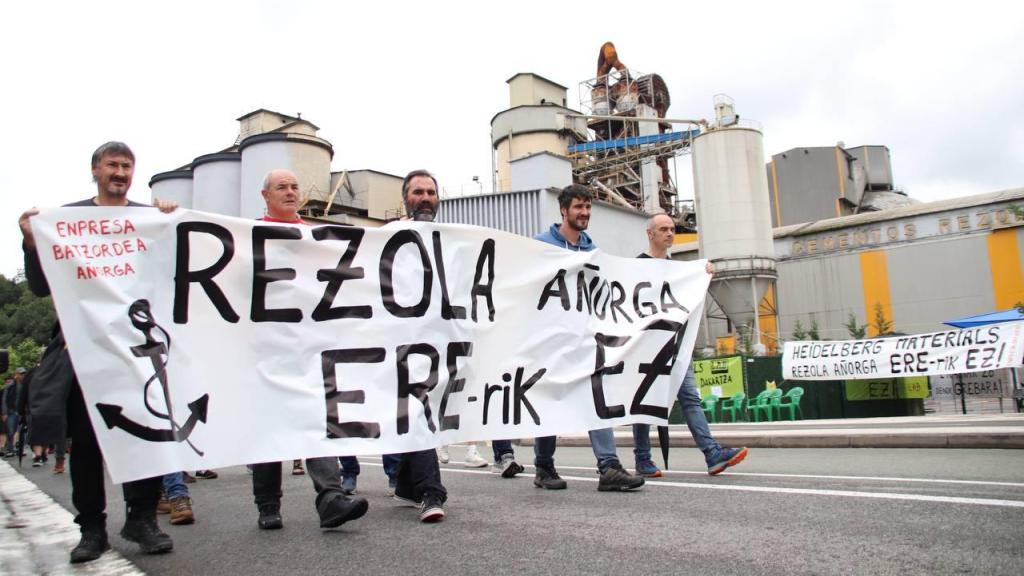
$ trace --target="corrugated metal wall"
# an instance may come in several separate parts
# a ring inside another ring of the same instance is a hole
[[[532,236],[550,225],[542,221],[542,190],[502,193],[467,197],[443,199],[437,220],[438,222],[468,224],[493,228],[525,236]]]

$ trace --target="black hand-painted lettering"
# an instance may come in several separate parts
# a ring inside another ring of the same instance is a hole
[[[333,269],[321,269],[317,271],[317,280],[327,283],[321,300],[310,315],[315,322],[347,318],[368,319],[372,317],[372,308],[368,305],[332,307],[342,284],[347,280],[355,280],[365,278],[364,268],[352,266],[357,252],[365,232],[363,228],[351,226],[322,226],[314,229],[312,235],[316,241],[331,240],[348,241],[346,250]]]
[[[323,351],[320,355],[325,393],[326,417],[326,438],[380,438],[380,425],[376,422],[341,422],[338,404],[364,404],[366,393],[362,390],[337,390],[337,364],[370,364],[383,362],[387,356],[384,348],[356,348],[354,349],[335,349]]]
[[[424,343],[397,346],[398,401],[397,428],[398,434],[404,434],[409,432],[409,411],[408,404],[410,394],[418,399],[424,405],[424,413],[430,432],[436,432],[436,428],[433,422],[428,394],[438,383],[439,356],[437,350],[431,345]],[[417,354],[428,357],[430,363],[430,367],[427,379],[421,382],[410,382],[409,367],[409,355]]]
[[[225,268],[234,255],[234,243],[230,230],[210,222],[181,222],[176,229],[177,243],[175,281],[175,293],[173,309],[173,321],[179,324],[188,323],[190,283],[199,283],[222,318],[230,323],[237,323],[240,318],[232,308],[220,287],[212,279]],[[214,264],[202,270],[189,271],[190,253],[190,236],[192,232],[208,234],[220,241],[223,251],[221,255]]]
[[[624,317],[629,323],[633,322],[632,318],[622,309],[622,305],[625,301],[626,295],[623,286],[617,281],[611,281],[611,299],[610,308],[613,322],[618,322],[616,311]]]
[[[517,368],[514,386],[514,406],[513,423],[517,425],[521,423],[521,410],[523,406],[527,409],[535,425],[540,425],[540,418],[533,406],[525,396],[538,380],[546,373],[546,369],[541,369],[536,372],[524,383],[522,379],[524,372],[523,367]]]
[[[465,319],[467,314],[464,306],[452,306],[449,299],[449,294],[445,269],[444,265],[440,231],[433,231],[432,236],[435,265],[437,272],[442,295],[441,310],[441,315],[444,320],[459,319]],[[442,430],[445,429],[442,422]]]
[[[668,419],[669,407],[642,403],[654,383],[659,376],[670,376],[682,345],[684,332],[687,324],[668,320],[659,320],[646,327],[645,331],[652,330],[669,331],[671,335],[670,339],[665,343],[650,363],[640,363],[638,370],[644,377],[633,398],[630,408],[630,414],[643,414]]]
[[[471,315],[474,322],[478,322],[477,307],[477,298],[483,296],[486,302],[488,310],[488,320],[493,322],[495,317],[495,308],[493,300],[493,287],[495,280],[495,240],[487,239],[483,243],[478,257],[471,294],[472,306]],[[487,274],[487,283],[481,283],[482,276],[486,265]]]
[[[438,419],[441,430],[458,429],[460,424],[460,418],[459,414],[447,415],[447,407],[450,394],[461,392],[465,386],[465,378],[457,378],[458,366],[458,358],[471,356],[473,346],[471,342],[452,342],[447,345],[446,356],[446,362],[448,374],[448,380],[445,387],[439,409]]]
[[[433,273],[428,253],[419,234],[413,230],[401,230],[393,235],[388,241],[382,251],[379,270],[380,274],[380,287],[384,307],[394,316],[400,318],[421,317],[425,315],[430,303],[433,278]],[[418,250],[421,261],[423,279],[421,297],[418,303],[413,306],[402,306],[396,302],[393,281],[393,267],[396,254],[405,244],[414,244]]]
[[[570,300],[565,280],[566,269],[559,269],[555,277],[550,280],[544,288],[540,297],[537,307],[538,310],[542,310],[551,296],[556,296],[560,299],[562,308],[567,311],[570,309]]]
[[[595,371],[591,377],[591,384],[596,413],[601,420],[625,416],[625,410],[623,405],[607,406],[603,386],[603,376],[623,373],[624,361],[611,366],[605,366],[605,347],[619,347],[624,345],[630,340],[630,336],[619,337],[596,333],[595,338],[597,346],[596,353]]]
[[[644,318],[657,313],[657,308],[652,302],[640,302],[640,292],[642,289],[649,288],[653,285],[649,282],[644,281],[639,283],[634,287],[633,296],[633,302],[634,310],[639,318]]]
[[[277,226],[257,226],[252,229],[253,261],[253,270],[251,312],[251,321],[256,322],[273,322],[296,323],[302,321],[302,311],[296,308],[266,309],[266,302],[267,287],[272,282],[292,280],[296,277],[296,271],[291,268],[266,269],[266,261],[265,246],[267,240],[301,240],[301,231],[295,227]]]

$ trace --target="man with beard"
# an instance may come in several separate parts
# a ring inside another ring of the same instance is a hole
[[[31,389],[31,410],[34,415],[34,442],[44,445],[55,443],[66,437],[72,438],[74,449],[70,462],[72,502],[78,513],[74,521],[80,525],[81,541],[71,552],[70,563],[93,561],[110,548],[106,530],[106,498],[102,456],[77,378],[64,372],[41,380]],[[144,554],[168,553],[174,547],[171,538],[161,531],[156,521],[156,509],[160,495],[161,477],[125,482],[122,487],[127,508],[126,521],[120,533],[124,539],[138,543]],[[132,183],[135,158],[130,148],[122,142],[107,142],[96,149],[92,156],[92,175],[98,191],[94,197],[66,205],[80,207],[141,207],[145,205],[128,200],[127,193]],[[23,237],[24,266],[26,279],[32,292],[39,296],[49,295],[50,290],[41,265],[29,219],[40,212],[35,207],[22,214],[19,224]],[[44,355],[66,354],[64,339],[58,324],[54,329],[54,337]],[[176,203],[155,200],[156,207],[166,213],[178,208]]]
[[[368,502],[362,497],[350,497],[342,488],[338,457],[307,458],[306,467],[317,495],[315,505],[320,518],[320,528],[335,528],[348,521],[362,517],[368,509]],[[298,214],[301,203],[300,188],[295,174],[287,169],[270,170],[263,181],[262,194],[266,204],[266,213],[261,220],[265,222],[301,225],[308,225]],[[252,481],[255,503],[259,511],[258,523],[259,529],[279,529],[284,526],[280,512],[282,492],[282,462],[257,463],[252,466]]]
[[[549,230],[535,235],[534,239],[569,250],[583,252],[595,250],[596,246],[585,231],[589,225],[593,196],[587,187],[574,184],[564,188],[559,194],[558,199],[562,221],[551,225]],[[616,452],[613,430],[609,428],[589,431],[593,451],[597,459],[599,476],[598,491],[629,491],[643,486],[644,478],[629,474],[621,465]],[[549,489],[565,489],[568,485],[559,475],[554,466],[554,454],[556,446],[556,436],[536,437],[534,446],[536,475],[534,481],[535,487]],[[502,450],[511,453],[511,446],[500,445],[496,441],[495,452]]]
[[[712,435],[696,387],[696,380],[692,360],[677,395],[687,425],[696,445],[704,453],[709,475],[717,475],[729,467],[739,464],[746,456],[749,450],[745,447],[734,448],[722,447]],[[639,254],[637,258],[668,258],[668,250],[674,242],[675,225],[671,217],[664,213],[653,215],[648,221],[647,232],[649,243],[648,252]],[[660,477],[661,473],[651,458],[650,424],[633,424],[634,446],[637,473],[646,477]],[[706,272],[710,275],[714,273],[714,267],[709,261],[706,265]]]

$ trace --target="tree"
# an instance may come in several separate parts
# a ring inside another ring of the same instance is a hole
[[[798,318],[794,323],[792,336],[794,340],[806,340],[808,335],[801,321]]]
[[[894,330],[893,324],[886,316],[884,308],[880,302],[876,302],[874,306],[874,319],[871,325],[875,330],[877,336],[884,336],[893,332]]]
[[[848,317],[847,321],[844,325],[848,332],[850,337],[854,339],[864,339],[866,335],[867,324],[862,325],[858,324],[856,316],[851,312]]]
[[[812,316],[810,329],[808,330],[807,335],[809,340],[815,340],[813,341],[821,340],[819,333],[819,326],[816,320]]]
[[[1,377],[5,379],[13,375],[15,369],[21,367],[29,369],[37,365],[44,350],[44,348],[31,339],[28,337],[10,349],[10,359],[8,372]]]
[[[49,297],[40,298],[30,292],[26,281],[11,281],[0,275],[0,347],[11,347],[21,342],[26,338],[30,338],[40,345],[44,345],[50,338],[55,319],[52,301]]]

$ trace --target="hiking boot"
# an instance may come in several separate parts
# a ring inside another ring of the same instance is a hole
[[[83,527],[80,542],[72,550],[70,554],[70,563],[74,564],[79,563],[86,562],[98,559],[105,551],[110,549],[107,533],[104,528],[87,528]]]
[[[343,476],[341,487],[343,493],[347,495],[352,495],[356,493],[357,481],[357,477],[353,475]]]
[[[218,478],[218,474],[211,470],[198,470],[194,473],[196,478],[205,479],[214,479]]]
[[[173,549],[173,543],[170,537],[161,531],[156,521],[155,509],[147,513],[141,513],[136,516],[130,513],[120,534],[123,539],[139,544],[141,551],[145,554],[159,554],[169,552]]]
[[[449,454],[447,446],[442,446],[437,449],[437,453],[438,459],[441,464],[445,464],[449,463],[450,459],[450,454]]]
[[[470,445],[468,450],[464,459],[464,467],[469,468],[480,468],[488,466],[488,461],[481,457],[478,452],[475,445]]]
[[[425,494],[423,500],[421,510],[419,517],[420,521],[426,523],[434,523],[439,522],[444,519],[445,513],[441,499],[433,494]]]
[[[182,496],[171,499],[169,503],[171,508],[170,513],[170,523],[173,525],[185,525],[194,523],[195,520],[190,497],[186,496]]]
[[[553,466],[547,467],[538,465],[536,468],[536,473],[534,481],[534,485],[539,488],[543,488],[551,490],[567,489],[567,482],[561,478]]]
[[[321,493],[322,498],[318,496],[317,509],[320,519],[320,528],[335,528],[347,522],[362,517],[368,509],[368,503],[366,499],[361,497],[350,497],[341,493],[334,492],[330,493]]]
[[[159,499],[156,510],[157,514],[171,514],[171,505],[165,494],[161,493],[160,499]]]
[[[53,474],[61,474],[65,472],[65,458],[56,458],[55,465],[53,470]]]
[[[619,463],[616,462],[609,465],[605,471],[601,473],[598,485],[598,491],[626,491],[636,489],[644,485],[645,481],[643,477],[632,475],[625,471]]]
[[[655,478],[663,476],[661,471],[654,463],[650,458],[637,461],[636,466],[636,474],[648,478]]]
[[[744,460],[748,453],[747,447],[735,448],[725,448],[723,447],[706,458],[709,475],[716,475],[722,472],[727,468],[738,464]]]
[[[280,512],[280,502],[271,502],[258,505],[259,516],[258,519],[258,527],[262,530],[274,530],[283,528],[283,521]]]
[[[302,460],[294,460],[293,463],[292,475],[304,475],[305,471],[303,465]]]
[[[500,462],[495,464],[494,468],[494,472],[500,474],[502,478],[512,478],[524,471],[524,467],[516,462],[515,462],[513,454],[503,454]]]

